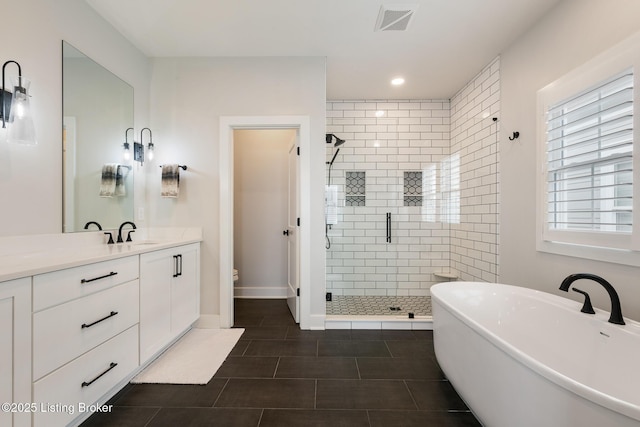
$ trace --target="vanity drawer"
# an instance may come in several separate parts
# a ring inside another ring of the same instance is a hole
[[[139,256],[131,256],[57,271],[34,276],[33,281],[33,308],[34,312],[50,307],[124,283],[139,278]]]
[[[133,325],[139,323],[139,282],[137,279],[127,283],[35,313],[33,317],[33,378],[36,380],[89,350],[99,345]]]
[[[84,405],[88,406],[94,404],[138,367],[138,326],[136,325],[122,333],[34,383],[33,393],[33,401],[37,404],[39,409],[34,415],[34,426],[45,427],[65,426],[72,420],[80,415]],[[60,405],[56,409],[50,405]]]

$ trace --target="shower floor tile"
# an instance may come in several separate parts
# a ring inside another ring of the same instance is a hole
[[[326,301],[326,315],[353,315],[357,316],[374,315],[407,316],[409,312],[417,316],[432,316],[431,300],[431,296],[348,296],[334,295],[331,301]]]

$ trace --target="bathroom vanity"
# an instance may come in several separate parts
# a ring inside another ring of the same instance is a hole
[[[167,229],[162,231],[137,230],[138,241],[112,245],[104,244],[102,233],[84,233],[80,235],[32,236],[0,239],[0,350],[0,401],[3,405],[0,415],[0,426],[62,426],[78,424],[97,410],[109,410],[109,406],[101,406],[135,375],[187,331],[199,317],[201,229]]]

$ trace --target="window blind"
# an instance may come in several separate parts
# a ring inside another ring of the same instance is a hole
[[[566,230],[596,232],[632,233],[632,217],[633,169],[632,165],[633,145],[633,73],[630,69],[570,98],[550,106],[546,112],[547,198],[547,223],[549,230]]]

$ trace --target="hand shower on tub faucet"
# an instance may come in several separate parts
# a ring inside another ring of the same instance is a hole
[[[614,324],[625,325],[621,310],[621,307],[619,297],[616,291],[610,283],[601,277],[592,274],[582,273],[568,275],[563,281],[559,289],[568,293],[569,288],[573,282],[582,279],[588,279],[596,282],[603,286],[608,293],[611,301],[611,312],[609,322]],[[577,291],[586,294],[586,293],[576,290]]]

